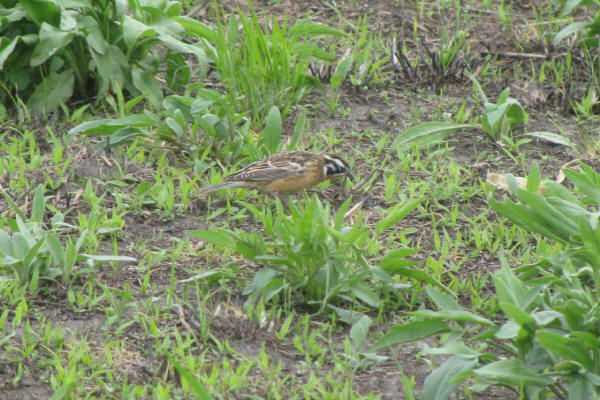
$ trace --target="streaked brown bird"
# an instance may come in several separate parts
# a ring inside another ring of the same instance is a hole
[[[207,194],[217,190],[229,188],[247,188],[256,189],[267,194],[286,193],[293,193],[313,186],[327,179],[344,176],[353,176],[346,161],[336,155],[301,151],[277,153],[249,165],[237,172],[224,178],[224,182],[206,187],[200,190],[201,195]]]

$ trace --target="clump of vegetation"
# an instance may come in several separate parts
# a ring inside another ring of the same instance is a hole
[[[93,94],[100,100],[108,100],[113,92],[124,88],[130,96],[144,95],[155,106],[159,105],[163,97],[163,88],[157,77],[164,70],[168,90],[178,90],[188,83],[193,72],[183,56],[193,54],[197,60],[193,73],[201,79],[207,68],[208,59],[202,46],[185,39],[187,31],[180,16],[181,4],[175,1],[154,2],[146,1],[124,3],[112,0],[93,2],[80,1],[68,2],[49,0],[36,1],[26,0],[10,0],[2,5],[0,15],[4,23],[0,26],[0,56],[1,86],[0,101],[5,104],[8,98],[16,108],[26,104],[28,110],[39,116],[52,112],[62,104],[75,99],[87,99]]]

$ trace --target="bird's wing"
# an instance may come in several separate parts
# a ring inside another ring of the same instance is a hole
[[[249,165],[236,173],[225,178],[228,181],[237,181],[241,180],[250,181],[254,181],[273,180],[285,178],[291,175],[296,174],[304,169],[304,165],[288,159],[276,158],[278,159],[267,159],[256,162]]]

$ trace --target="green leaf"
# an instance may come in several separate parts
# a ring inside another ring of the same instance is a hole
[[[87,43],[92,50],[100,54],[104,54],[107,50],[108,44],[104,37],[102,32],[96,20],[90,15],[87,15],[79,19],[79,23],[86,29],[79,29],[84,34]]]
[[[529,173],[527,177],[527,190],[531,192],[536,192],[538,189],[541,179],[538,163],[534,162],[531,165]]]
[[[528,332],[533,333],[537,327],[536,321],[532,315],[526,311],[520,308],[513,304],[500,301],[499,304],[500,307],[508,317],[512,318],[517,324]]]
[[[391,274],[396,274],[420,281],[429,283],[430,284],[441,288],[445,288],[443,284],[426,272],[421,270],[410,268],[408,268],[397,266],[385,268],[385,271]]]
[[[41,25],[47,23],[53,26],[58,27],[60,23],[61,14],[58,6],[54,1],[36,0],[21,0],[19,3],[27,12],[30,17],[37,25]]]
[[[591,21],[584,21],[582,22],[576,22],[568,25],[557,33],[554,37],[553,42],[554,45],[558,45],[561,41],[570,36],[580,31],[589,26],[592,26],[593,22]]]
[[[350,330],[350,336],[353,343],[355,349],[360,349],[364,342],[367,337],[369,330],[372,324],[371,318],[365,315],[360,318],[357,322],[355,322]]]
[[[21,36],[18,36],[11,40],[6,37],[0,37],[0,70],[3,70],[4,63],[13,52],[16,46],[21,39]]]
[[[353,65],[354,59],[351,54],[349,55],[341,61],[336,68],[330,82],[332,88],[337,88],[341,84],[343,80],[346,76]]]
[[[116,261],[131,262],[136,262],[137,260],[136,258],[127,256],[109,255],[84,254],[81,255],[89,259],[102,262],[112,262]]]
[[[41,224],[42,223],[45,210],[45,203],[44,190],[42,185],[38,185],[35,190],[33,201],[31,220],[37,222]]]
[[[406,267],[420,264],[420,261],[405,259],[409,256],[413,254],[418,253],[419,249],[406,248],[408,249],[395,249],[390,251],[386,253],[384,257],[380,260],[379,265],[380,267],[389,272],[393,272],[394,268],[398,266],[402,267]]]
[[[289,284],[285,282],[285,280],[281,278],[274,278],[264,285],[260,290],[265,302],[269,301],[280,292],[285,289],[289,287]]]
[[[61,244],[57,237],[51,232],[46,232],[46,245],[55,262],[56,265],[62,265],[65,261],[65,255]]]
[[[397,345],[425,338],[437,334],[450,331],[450,327],[442,321],[434,320],[425,320],[392,327],[383,337],[373,344],[370,350],[375,351]]]
[[[260,139],[263,145],[265,145],[269,152],[270,153],[276,153],[280,144],[281,140],[282,132],[282,122],[281,115],[279,110],[276,106],[272,106],[270,110],[267,117],[265,127],[261,135]]]
[[[158,108],[163,100],[163,95],[161,86],[156,79],[153,71],[134,66],[131,70],[132,81],[136,89],[140,91],[140,93],[146,95],[153,105]]]
[[[460,357],[461,356],[453,356],[446,361],[426,378],[421,395],[422,400],[445,400],[460,386],[461,382],[454,381],[457,376],[464,376],[463,372],[471,369],[478,364],[477,359]],[[462,380],[467,379],[465,376]]]
[[[123,38],[125,43],[129,49],[132,49],[140,37],[145,36],[152,37],[157,35],[157,31],[153,28],[127,15],[125,15],[122,20],[123,34]]]
[[[221,230],[217,231],[193,230],[187,230],[186,233],[194,236],[199,239],[213,244],[218,246],[227,247],[231,248],[235,246],[235,242],[230,232]]]
[[[262,290],[266,286],[274,279],[282,273],[271,268],[261,268],[255,275],[252,281],[245,287],[243,291],[243,295],[253,294]]]
[[[179,373],[188,383],[194,391],[197,399],[202,400],[213,400],[213,398],[207,390],[197,379],[194,375],[182,366],[169,354],[169,359]]]
[[[195,19],[184,16],[175,16],[174,20],[180,23],[188,32],[201,37],[206,38],[209,42],[214,43],[216,42],[216,32],[209,26]]]
[[[142,114],[140,115],[130,115],[122,118],[114,119],[105,119],[86,122],[79,125],[71,129],[68,133],[69,136],[80,134],[109,134],[126,127],[146,127],[150,126],[155,122],[147,116]]]
[[[21,218],[21,220],[26,220],[26,218],[23,212],[20,208],[4,190],[4,189],[0,187],[0,192],[4,198],[6,202],[7,202],[15,213],[15,214]]]
[[[475,126],[471,124],[460,124],[445,122],[426,122],[410,128],[409,128],[399,135],[394,141],[392,148],[399,150],[405,150],[416,144],[421,145],[430,145],[444,140],[446,136],[460,129],[467,128],[472,128]]]
[[[74,39],[75,34],[71,32],[65,32],[46,23],[43,23],[39,33],[40,40],[36,45],[33,51],[30,61],[30,67],[37,67],[49,59],[58,51],[69,44]]]
[[[526,135],[536,137],[543,140],[548,141],[552,143],[570,147],[573,151],[577,151],[575,144],[565,137],[561,135],[555,133],[542,131],[536,131],[532,132],[528,132],[524,134]]]
[[[362,283],[356,283],[351,288],[351,293],[359,299],[368,305],[376,308],[380,306],[381,300],[366,284]]]
[[[408,314],[424,318],[431,319],[446,320],[444,319],[450,320],[473,323],[481,325],[490,326],[496,326],[493,322],[485,318],[464,310],[445,310],[441,311],[423,310],[412,312],[406,313]]]
[[[399,204],[390,209],[386,211],[387,216],[381,220],[376,224],[376,231],[377,235],[380,235],[388,229],[402,220],[402,219],[419,205],[422,199],[418,198],[416,199],[412,199],[407,202],[403,204]]]
[[[510,386],[517,386],[530,385],[545,386],[554,383],[551,379],[544,376],[543,374],[529,368],[521,360],[515,359],[508,359],[493,362],[473,371],[477,375],[484,377],[494,382],[499,382],[504,383]]]
[[[91,146],[93,151],[98,151],[105,150],[118,147],[122,145],[131,143],[136,137],[143,136],[147,135],[147,133],[135,127],[125,127],[118,130],[109,135],[106,139]]]
[[[565,360],[573,361],[581,365],[589,371],[595,371],[595,364],[591,357],[590,358],[589,350],[585,347],[577,340],[562,336],[556,333],[545,330],[542,330],[535,335],[537,339],[548,351],[557,355]]]
[[[463,307],[459,303],[454,300],[454,298],[432,287],[426,287],[425,289],[428,295],[431,300],[441,311],[448,310],[463,310]]]
[[[45,237],[40,238],[35,245],[28,250],[23,259],[23,266],[27,269],[29,269],[33,263],[34,260],[39,256],[40,256],[40,250],[42,246],[45,242]]]
[[[74,75],[72,70],[67,70],[57,73],[52,71],[49,76],[37,85],[33,93],[28,100],[27,105],[35,115],[42,116],[57,109],[61,104],[66,102],[73,94],[74,80]]]

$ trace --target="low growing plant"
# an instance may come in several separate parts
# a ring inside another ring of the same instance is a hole
[[[501,202],[490,195],[489,202],[492,208],[510,220],[526,229],[562,244],[564,249],[533,264],[511,270],[502,255],[502,269],[494,278],[498,306],[494,313],[494,319],[467,311],[454,298],[433,288],[427,288],[428,296],[439,311],[425,310],[409,313],[416,318],[415,322],[393,328],[373,346],[375,350],[443,333],[443,347],[425,350],[426,354],[451,356],[426,378],[422,394],[423,399],[446,400],[462,384],[470,382],[469,391],[481,391],[493,384],[513,389],[522,399],[600,399],[600,325],[598,321],[600,278],[600,175],[587,165],[581,164],[581,171],[565,170],[565,174],[574,186],[573,190],[552,181],[541,182],[538,166],[533,164],[525,188],[520,188],[513,176],[507,176],[515,201],[507,198]]]
[[[207,57],[201,44],[190,43],[186,38],[188,21],[179,16],[182,10],[180,2],[174,1],[157,2],[148,0],[132,2],[107,1],[7,0],[0,7],[0,67],[0,102],[4,103],[8,98],[17,106],[22,98],[35,115],[43,115],[54,110],[72,97],[87,98],[92,93],[98,95],[98,100],[105,99],[109,89],[124,88],[131,96],[145,94],[156,107],[163,98],[163,89],[156,76],[164,69],[168,88],[175,91],[189,82],[191,71],[183,55],[195,54],[200,77],[206,72]]]
[[[244,204],[262,224],[264,233],[223,230],[215,231],[189,231],[189,233],[218,247],[229,248],[255,263],[260,268],[243,292],[252,299],[262,297],[265,302],[271,301],[282,302],[290,306],[307,306],[321,312],[328,306],[353,306],[365,305],[376,308],[381,307],[381,300],[376,288],[392,288],[399,283],[400,277],[414,278],[436,285],[440,285],[421,270],[409,268],[416,263],[405,258],[418,250],[412,249],[397,249],[389,251],[379,262],[377,266],[370,264],[367,258],[371,232],[360,219],[351,225],[345,223],[344,216],[350,205],[349,199],[332,215],[329,205],[323,205],[315,195],[305,203],[298,205],[290,201],[289,212],[284,211],[281,201],[277,200],[275,214],[268,210],[264,212],[249,204]],[[419,200],[413,200],[392,210],[376,227],[376,233],[380,234],[399,221],[419,204]]]
[[[11,274],[13,279],[20,287],[27,287],[31,293],[36,293],[40,287],[40,281],[54,281],[58,279],[65,285],[70,287],[74,279],[81,274],[92,271],[96,262],[123,261],[136,261],[133,257],[81,254],[80,250],[86,242],[89,230],[85,228],[75,242],[71,237],[61,238],[60,231],[65,228],[61,225],[62,217],[58,214],[51,229],[47,228],[43,220],[46,208],[46,200],[42,184],[35,189],[32,204],[31,214],[28,219],[23,212],[3,190],[3,197],[10,205],[15,213],[15,218],[8,218],[3,221],[9,232],[0,228],[0,277],[8,278]],[[83,260],[87,261],[87,267],[75,272],[76,263]]]

